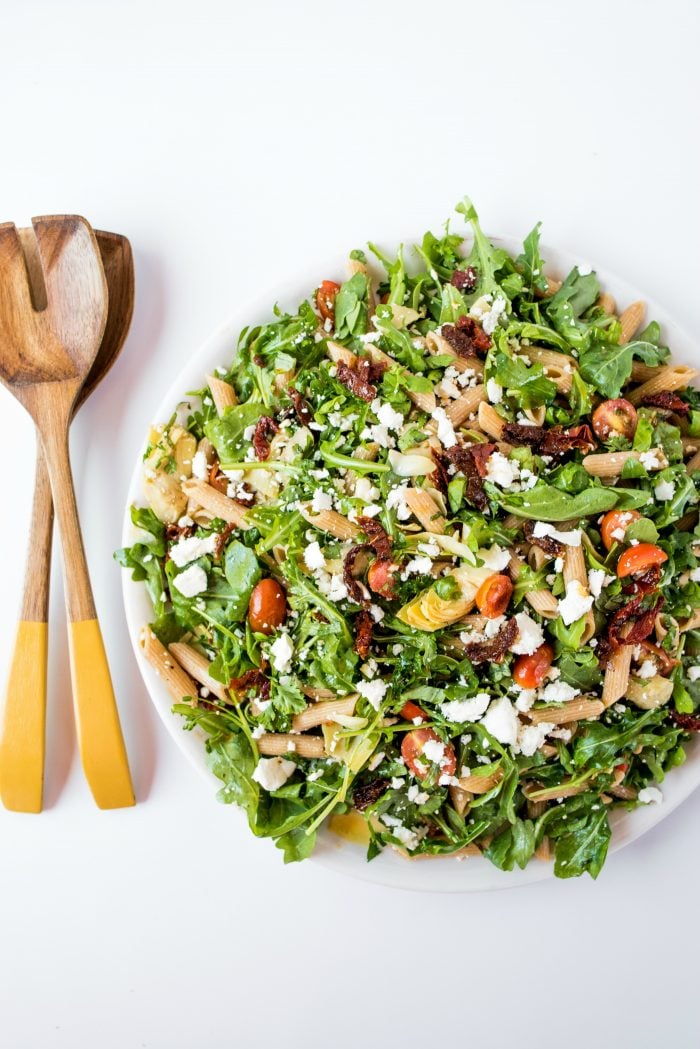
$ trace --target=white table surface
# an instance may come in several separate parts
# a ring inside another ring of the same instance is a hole
[[[136,251],[137,297],[134,323],[123,357],[73,426],[74,469],[96,599],[120,702],[139,803],[133,811],[96,812],[80,772],[73,736],[58,554],[52,578],[49,746],[46,811],[39,817],[0,812],[0,1044],[6,1049],[151,1049],[464,1045],[689,1047],[697,1044],[699,796],[693,797],[645,838],[612,858],[598,881],[548,882],[513,891],[474,896],[412,895],[351,882],[310,864],[283,868],[278,851],[252,839],[183,760],[149,706],[126,636],[117,568],[110,557],[119,540],[124,495],[139,442],[166,384],[234,304],[287,276],[298,264],[376,239],[439,225],[463,192],[475,198],[487,230],[524,234],[542,217],[546,239],[625,276],[663,302],[692,334],[700,332],[697,251],[700,223],[697,49],[700,11],[694,1],[565,3],[371,3],[146,3],[30,2],[2,7],[0,218],[25,223],[32,214],[81,211],[98,227],[126,233]],[[32,478],[33,436],[23,412],[0,390],[0,440],[6,508],[0,524],[0,671],[5,675],[20,589]]]

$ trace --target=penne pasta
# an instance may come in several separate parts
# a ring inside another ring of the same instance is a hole
[[[448,793],[453,806],[456,812],[461,816],[465,814],[474,796],[469,792],[456,785],[450,785],[448,789]]]
[[[266,756],[283,756],[293,753],[305,758],[322,758],[326,756],[325,742],[322,736],[308,736],[283,733],[265,733],[254,741],[260,754]]]
[[[300,713],[295,715],[292,720],[292,732],[302,732],[310,728],[336,721],[338,716],[352,716],[357,702],[357,695],[351,695],[346,698],[329,701],[316,702]]]
[[[626,308],[620,316],[621,333],[619,340],[619,344],[627,344],[637,332],[643,323],[646,311],[646,304],[642,301],[636,301]]]
[[[212,678],[209,673],[209,661],[206,656],[189,644],[182,642],[175,642],[168,646],[169,651],[179,665],[193,678],[218,698],[224,701],[229,699],[228,691],[225,685]]]
[[[582,698],[569,701],[561,707],[545,706],[537,709],[533,709],[528,712],[528,716],[534,724],[549,722],[559,725],[569,724],[574,721],[594,719],[600,716],[606,708],[600,700],[593,700]]]
[[[662,366],[656,375],[629,393],[626,398],[635,406],[642,405],[647,397],[662,392],[672,392],[690,385],[693,379],[697,377],[699,371],[683,364]]]
[[[238,401],[233,386],[229,383],[210,373],[206,377],[218,415],[222,416],[227,408],[237,405]]]
[[[422,489],[408,487],[405,491],[405,502],[413,514],[419,521],[425,530],[432,533],[443,534],[446,526],[446,521],[438,506],[430,495]]]
[[[202,480],[192,479],[182,482],[182,488],[189,498],[199,506],[203,508],[214,517],[218,517],[230,524],[232,524],[241,529],[246,529],[252,527],[248,521],[245,510],[237,503]]]
[[[614,298],[609,292],[602,292],[597,301],[596,306],[604,311],[608,315],[613,315],[616,311],[616,303]]]
[[[480,428],[488,435],[497,440],[502,439],[505,421],[493,407],[486,401],[482,401],[478,407],[478,423]]]
[[[608,663],[605,674],[602,696],[602,702],[606,709],[614,703],[625,696],[630,678],[630,667],[633,647],[627,644],[615,649]]]
[[[572,582],[578,582],[582,596],[590,597],[588,578],[584,553],[582,546],[566,546],[564,557],[563,577],[566,585]],[[595,621],[592,608],[585,615],[585,625],[580,644],[585,644],[595,633]]]
[[[408,390],[406,392],[410,400],[421,410],[431,414],[437,406],[437,402],[434,393],[419,393]],[[370,358],[376,363],[391,367],[397,368],[406,375],[410,374],[407,369],[403,368],[391,357],[373,344],[367,344],[367,352]]]
[[[573,381],[573,373],[577,369],[577,365],[573,358],[561,353],[538,346],[528,345],[530,346],[521,346],[520,353],[526,356],[530,360],[542,364],[547,377],[555,383],[559,392],[566,395],[570,392]]]
[[[648,456],[654,453],[656,457],[656,463],[646,469],[660,470],[666,467],[668,463],[661,448],[652,448],[647,454],[632,450],[626,451],[589,454],[582,459],[583,468],[591,475],[605,479],[613,479],[619,477],[626,462],[631,459],[641,460],[642,455]]]
[[[525,598],[532,608],[544,618],[553,619],[559,616],[558,601],[549,590],[542,589],[534,591],[526,592]],[[519,577],[522,563],[517,555],[513,554],[509,563],[508,569],[512,580],[516,582]]]
[[[446,415],[454,427],[458,428],[478,410],[480,404],[487,400],[486,389],[484,385],[478,385],[464,391],[459,398],[452,401],[446,409]]]
[[[329,358],[336,364],[341,361],[351,368],[355,366],[358,359],[356,355],[342,345],[331,340],[327,340],[326,345],[326,352]]]
[[[361,533],[359,527],[345,517],[333,510],[324,510],[315,514],[307,507],[300,505],[299,512],[305,520],[319,530],[324,531],[341,540],[348,540],[354,538]]]
[[[198,690],[196,682],[169,653],[150,628],[146,627],[142,632],[140,642],[144,656],[159,676],[176,702],[181,702],[186,699],[196,699],[198,695]]]
[[[474,795],[478,795],[486,793],[498,784],[502,779],[504,774],[503,770],[500,766],[488,775],[481,775],[471,774],[467,776],[463,776],[459,778],[459,786],[461,790],[466,791]]]

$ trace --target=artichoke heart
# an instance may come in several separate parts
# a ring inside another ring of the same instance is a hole
[[[450,599],[441,598],[432,586],[418,594],[398,612],[398,618],[408,625],[424,631],[432,632],[457,622],[470,612],[473,607],[477,590],[485,580],[494,574],[493,570],[485,567],[476,567],[467,565],[451,570],[447,575],[453,577],[460,586],[460,596]]]

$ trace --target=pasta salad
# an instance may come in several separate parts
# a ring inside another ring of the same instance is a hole
[[[141,636],[143,651],[169,689],[185,729],[202,728],[210,766],[222,783],[219,798],[244,808],[253,834],[272,838],[288,862],[309,857],[322,824],[366,845],[368,860],[389,846],[409,857],[482,855],[504,871],[552,857],[556,876],[598,875],[608,851],[611,810],[661,802],[663,777],[685,759],[684,745],[700,727],[700,393],[690,385],[697,371],[672,362],[657,322],[646,323],[641,301],[619,310],[589,267],[578,266],[559,280],[545,274],[536,225],[515,258],[485,237],[470,200],[456,206],[472,235],[449,229],[389,258],[374,244],[350,254],[346,280],[323,279],[293,314],[276,308],[271,322],[242,330],[231,363],[219,368],[150,433],[143,464],[144,506],[131,507],[136,541],[115,556],[150,593],[154,617]]]

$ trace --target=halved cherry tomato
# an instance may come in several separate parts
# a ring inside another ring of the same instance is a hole
[[[594,431],[601,440],[607,440],[610,436],[619,435],[631,440],[636,430],[637,424],[637,412],[634,406],[627,400],[623,398],[603,401],[593,412],[592,423]]]
[[[601,538],[606,549],[610,550],[616,541],[621,541],[618,535],[613,534],[619,530],[626,531],[627,527],[642,516],[635,510],[629,510],[627,511],[610,511],[604,515],[600,525]]]
[[[367,583],[372,591],[385,597],[390,598],[394,596],[394,583],[393,576],[398,569],[398,565],[387,559],[376,559],[370,566],[367,573]]]
[[[529,655],[522,655],[517,658],[513,668],[512,675],[517,684],[526,689],[533,689],[539,687],[542,683],[553,662],[554,654],[552,646],[546,642]]]
[[[415,721],[416,718],[420,718],[420,720],[426,720],[426,716],[423,710],[416,704],[408,700],[401,709],[400,714],[406,720],[411,721]]]
[[[629,547],[620,557],[617,564],[617,574],[620,579],[644,571],[653,566],[662,564],[668,560],[668,555],[656,545],[648,543],[640,543],[635,546]]]
[[[268,635],[285,622],[287,615],[287,604],[285,592],[278,582],[271,578],[266,578],[258,582],[251,594],[248,610],[248,620],[253,631]]]
[[[340,285],[334,281],[328,280],[323,280],[316,292],[316,301],[318,309],[322,317],[329,320],[334,321],[335,317],[335,298],[340,289]]]
[[[492,619],[499,617],[505,612],[513,592],[513,584],[508,576],[501,574],[496,574],[489,577],[481,584],[475,596],[475,603],[480,613],[487,618]]]
[[[439,776],[453,776],[456,769],[456,756],[454,748],[451,743],[443,743],[438,734],[429,728],[412,730],[404,736],[401,746],[401,753],[407,766],[418,778],[422,779],[426,777],[430,771],[434,761],[424,755],[425,746],[430,742],[436,742],[442,746],[442,756],[439,762]]]

